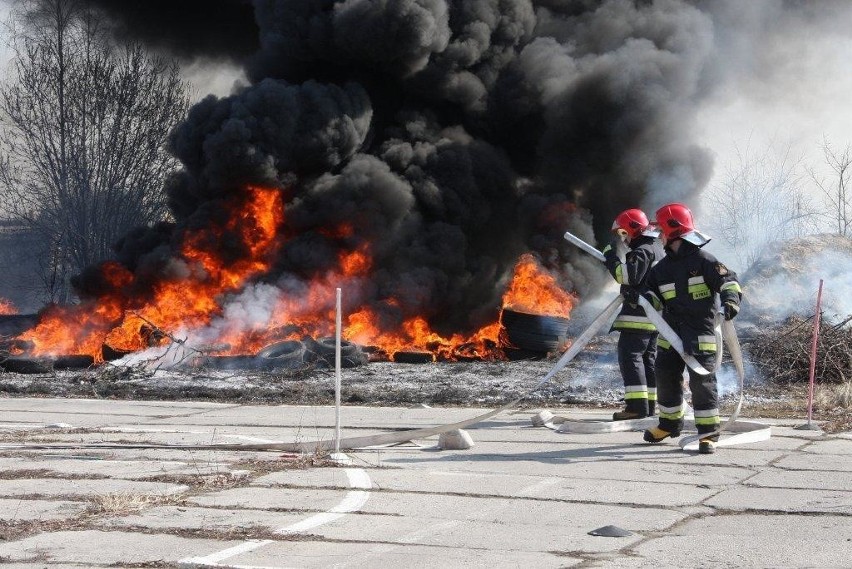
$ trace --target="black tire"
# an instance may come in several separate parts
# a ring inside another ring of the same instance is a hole
[[[515,311],[510,309],[504,309],[501,318],[501,322],[507,330],[517,329],[525,332],[553,336],[566,336],[570,322],[569,318],[547,315],[539,315]]]
[[[300,366],[307,360],[307,349],[303,342],[296,340],[291,340],[273,343],[259,351],[256,357],[257,364],[260,368],[268,370],[284,368],[295,368]]]
[[[305,351],[305,346],[303,342],[296,340],[289,340],[275,343],[265,347],[257,353],[257,357],[263,359],[272,359],[284,361],[286,360],[290,361],[295,360],[302,361]]]
[[[503,309],[501,320],[505,333],[502,337],[510,347],[540,352],[556,352],[560,346],[568,337],[569,319],[563,317],[543,315],[537,315],[515,311],[510,309]]]
[[[103,344],[101,349],[103,361],[114,361],[119,359],[123,357],[128,354],[133,352],[114,348],[106,344]]]
[[[58,370],[61,369],[68,369],[72,370],[77,369],[85,369],[94,365],[94,357],[90,355],[84,355],[68,355],[56,357],[53,363],[53,368]]]
[[[401,351],[393,353],[393,361],[399,363],[417,364],[432,363],[435,361],[434,355],[430,352],[408,351]]]
[[[326,365],[332,368],[335,364],[335,345],[336,341],[334,337],[319,337],[321,338],[307,340],[307,359],[321,365]],[[359,346],[351,342],[341,339],[341,367],[349,368],[358,366],[367,362],[367,355],[363,352]]]
[[[23,374],[39,374],[52,372],[53,366],[53,360],[46,358],[41,358],[17,356],[11,356],[3,360],[0,363],[5,370],[9,372]]]

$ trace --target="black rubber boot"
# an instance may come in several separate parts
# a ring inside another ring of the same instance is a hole
[[[616,421],[627,420],[640,419],[646,417],[647,415],[628,409],[624,409],[626,410],[615,412],[613,415],[613,420]]]

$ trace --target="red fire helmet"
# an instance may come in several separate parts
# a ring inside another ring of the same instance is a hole
[[[678,203],[672,203],[663,206],[656,211],[656,223],[667,240],[679,238],[695,230],[693,217],[689,208],[682,204]]]
[[[616,217],[612,227],[612,231],[623,230],[630,240],[634,239],[644,234],[650,229],[650,224],[646,214],[640,209],[633,208],[623,211]]]

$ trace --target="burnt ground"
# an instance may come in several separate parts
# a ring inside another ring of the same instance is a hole
[[[537,360],[489,362],[450,362],[419,364],[374,362],[342,370],[342,402],[347,405],[384,406],[410,406],[414,405],[494,407],[527,395],[520,406],[532,408],[558,408],[571,407],[617,409],[622,405],[623,389],[615,355],[616,335],[609,335],[588,348],[548,383],[530,392],[556,363],[556,356]],[[0,396],[36,396],[144,400],[196,400],[249,403],[327,405],[334,403],[335,374],[332,369],[310,365],[274,371],[223,370],[198,367],[169,370],[107,364],[84,370],[65,370],[42,374],[0,373]],[[776,385],[766,380],[747,379],[742,417],[807,418],[807,385]],[[825,404],[815,410],[814,420],[825,421],[825,430],[846,430],[852,428],[852,410]],[[731,413],[737,397],[737,386],[732,366],[724,363],[719,375],[722,413]]]

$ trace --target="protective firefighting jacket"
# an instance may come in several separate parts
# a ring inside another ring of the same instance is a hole
[[[681,339],[687,353],[698,355],[717,351],[714,330],[715,322],[714,295],[719,294],[722,303],[734,303],[738,308],[742,294],[736,273],[730,270],[713,256],[694,244],[682,240],[676,252],[666,246],[666,255],[650,271],[647,279],[648,295],[658,310],[662,309],[663,317]],[[658,346],[667,349],[671,347],[668,341],[660,336],[657,341]]]
[[[613,247],[609,244],[603,251],[606,265],[611,275],[621,286],[621,293],[626,299],[620,312],[613,323],[611,330],[616,330],[637,333],[652,333],[656,331],[656,327],[652,324],[641,307],[636,300],[646,287],[645,280],[656,259],[653,237],[645,236],[640,236],[630,241],[628,245],[630,250],[626,253],[624,262],[621,261]]]

